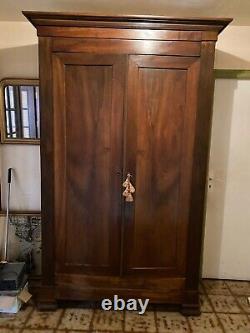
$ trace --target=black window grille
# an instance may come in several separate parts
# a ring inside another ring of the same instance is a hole
[[[6,138],[29,138],[36,139],[40,138],[40,120],[39,97],[39,86],[6,85],[4,92],[5,98],[5,109],[6,131]]]

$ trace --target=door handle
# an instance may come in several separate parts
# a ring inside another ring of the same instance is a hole
[[[125,189],[123,192],[123,196],[127,199],[124,200],[127,202],[132,202],[134,201],[133,196],[132,194],[135,193],[135,188],[132,184],[130,178],[131,180],[131,176],[132,177],[130,173],[128,173],[127,176],[126,180],[123,182],[122,186],[126,188]]]

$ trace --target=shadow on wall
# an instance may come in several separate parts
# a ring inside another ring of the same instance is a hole
[[[230,145],[230,141],[232,125],[232,118],[235,92],[238,84],[236,80],[229,80],[224,88],[220,79],[217,79],[215,83],[214,103],[213,112],[212,131],[209,168],[209,175],[212,179],[212,187],[208,189],[207,198],[207,208],[205,232],[204,248],[203,277],[216,278],[220,277],[221,273],[221,259],[223,240],[223,231],[225,227],[225,204],[227,185],[227,176],[229,164]]]
[[[222,50],[216,49],[215,54],[215,63],[214,67],[217,69],[243,69],[245,70],[250,69],[250,61],[246,60],[242,58],[237,57],[229,53],[221,51]]]
[[[12,48],[0,49],[0,80],[6,77],[19,78],[19,77],[26,78],[38,78],[38,44],[29,45]]]

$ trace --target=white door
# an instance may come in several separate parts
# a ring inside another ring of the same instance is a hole
[[[217,79],[215,86],[214,107],[210,161],[209,172],[211,188],[208,189],[207,200],[207,210],[204,247],[203,268],[203,277],[233,279],[250,279],[250,80],[224,79]]]

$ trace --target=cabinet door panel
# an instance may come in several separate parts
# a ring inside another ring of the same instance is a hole
[[[136,189],[133,202],[125,202],[124,241],[124,269],[126,273],[170,274],[185,276],[187,236],[191,179],[192,157],[195,128],[195,118],[197,103],[199,67],[199,59],[190,57],[146,56],[131,56],[129,61],[128,90],[127,132],[126,153],[126,166],[125,171],[132,174],[132,182]]]
[[[120,267],[121,192],[120,188],[122,165],[122,134],[124,71],[125,67],[123,57],[82,54],[59,53],[53,55],[55,134],[55,197],[56,253],[57,273],[82,273],[100,274],[119,273]]]

